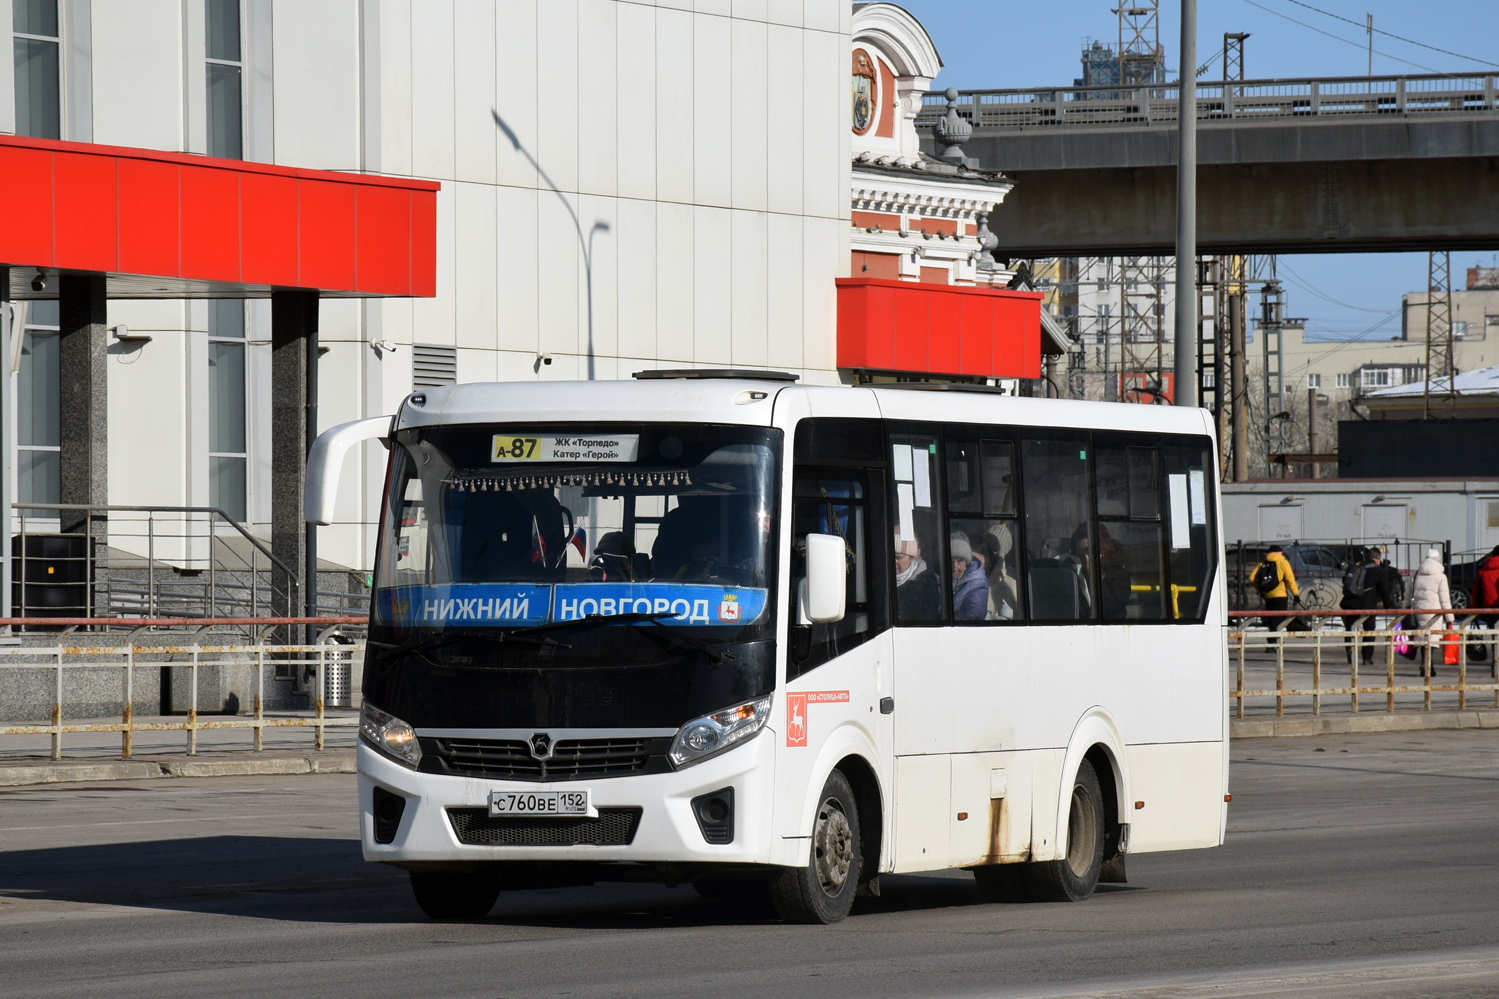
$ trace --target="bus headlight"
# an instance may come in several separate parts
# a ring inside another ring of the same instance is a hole
[[[764,726],[770,712],[771,698],[765,697],[733,706],[693,720],[683,725],[676,734],[668,755],[673,765],[678,768],[695,763],[752,737]]]
[[[411,725],[366,702],[362,706],[360,720],[360,736],[367,744],[397,761],[414,769],[418,767],[422,756],[414,730]]]

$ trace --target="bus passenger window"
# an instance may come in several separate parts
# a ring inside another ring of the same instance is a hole
[[[1087,457],[1089,445],[1087,438],[1065,440],[1024,440],[1022,446],[1023,498],[1027,560],[1026,571],[1032,618],[1038,621],[1080,621],[1097,619],[1095,587],[1096,563],[1091,542],[1094,532]]]
[[[1095,478],[1099,521],[1098,532],[1099,604],[1104,621],[1169,621],[1170,592],[1166,577],[1163,554],[1164,529],[1159,514],[1159,462],[1156,448],[1101,445],[1095,449]]]
[[[1009,441],[947,440],[947,479],[949,486],[949,544],[951,563],[949,577],[956,622],[989,622],[1019,620],[1024,618],[1016,545],[1019,534],[1015,511],[1015,485],[1012,479],[1013,446]],[[966,545],[967,559],[959,558]]]
[[[937,473],[937,442],[934,437],[893,435],[892,440],[892,478],[894,487],[893,534],[893,561],[897,619],[898,624],[944,623],[946,619],[944,601],[947,585],[941,581],[950,575],[950,566],[945,565],[947,543],[940,535],[941,522],[937,492],[940,482]]]
[[[1217,566],[1216,512],[1211,509],[1213,477],[1218,473],[1209,442],[1205,438],[1201,444],[1166,446],[1163,450],[1167,488],[1166,493],[1171,587],[1177,598],[1173,618],[1185,621],[1200,621],[1205,615]]]

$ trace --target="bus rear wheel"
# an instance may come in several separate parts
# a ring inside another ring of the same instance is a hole
[[[841,772],[835,770],[830,775],[821,793],[813,827],[809,861],[804,867],[785,869],[774,876],[770,884],[772,900],[779,915],[788,922],[812,924],[830,924],[842,920],[851,909],[860,877],[862,844],[856,803],[851,786]]]
[[[1026,879],[1032,896],[1038,901],[1072,902],[1085,900],[1093,894],[1100,877],[1105,836],[1103,800],[1099,779],[1091,762],[1084,760],[1079,768],[1072,787],[1067,826],[1066,854],[1059,860],[1028,864]]]
[[[413,871],[410,875],[412,889],[418,904],[426,915],[435,919],[479,919],[487,915],[497,899],[500,887],[498,875],[486,871],[468,872],[444,871]]]

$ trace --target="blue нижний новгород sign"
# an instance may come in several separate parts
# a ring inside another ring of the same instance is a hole
[[[379,591],[375,603],[375,622],[394,625],[438,625],[446,627],[525,626],[597,616],[650,613],[664,615],[673,624],[702,626],[743,625],[755,622],[765,610],[768,595],[765,589],[728,587],[706,584],[664,582],[622,583],[586,582],[554,584],[494,583],[467,583],[387,588]]]

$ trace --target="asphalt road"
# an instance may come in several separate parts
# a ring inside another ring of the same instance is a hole
[[[983,905],[964,873],[884,878],[884,895],[834,927],[784,926],[767,909],[698,897],[689,889],[607,885],[587,889],[507,893],[483,922],[437,924],[421,917],[401,872],[362,864],[358,851],[351,776],[175,779],[0,791],[0,995],[147,997],[307,995],[321,997],[451,996],[490,999],[542,996],[1082,996],[1184,999],[1277,996],[1493,997],[1499,986],[1499,731],[1459,731],[1246,741],[1235,744],[1229,841],[1224,849],[1131,857],[1128,885],[1106,886],[1082,905]]]

